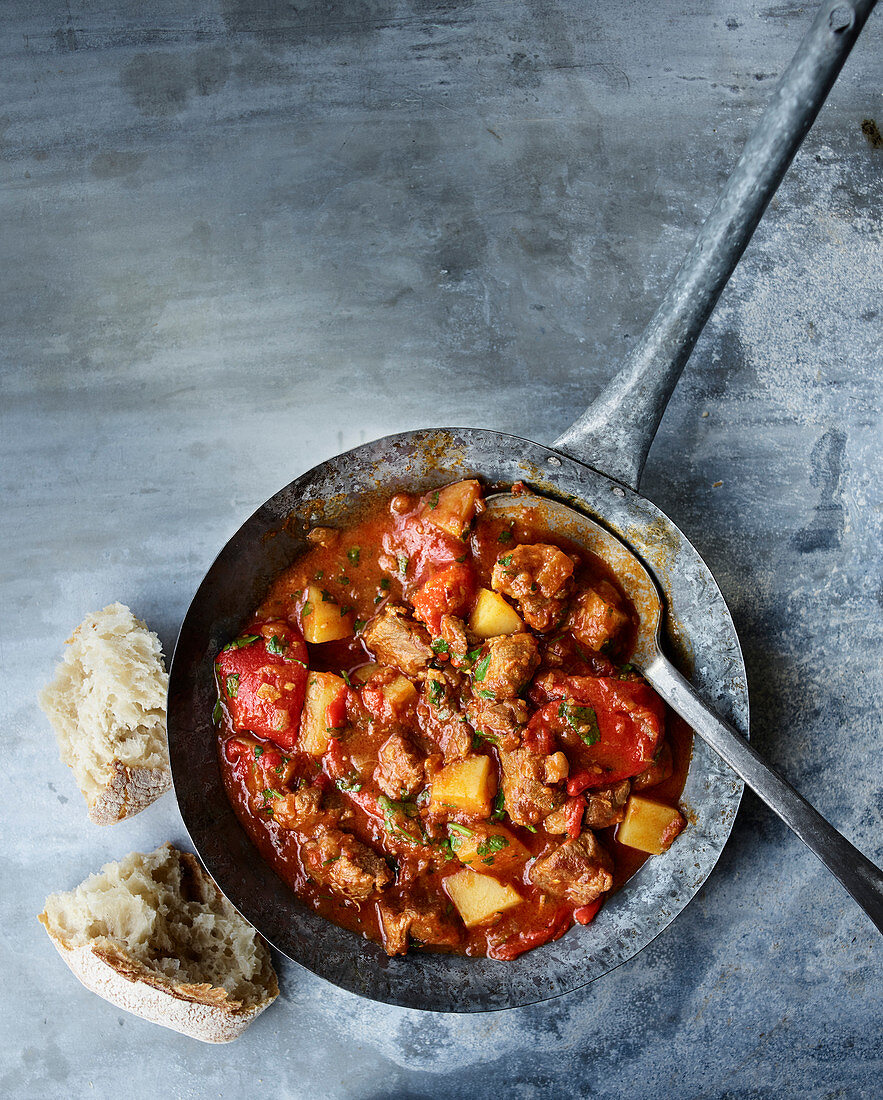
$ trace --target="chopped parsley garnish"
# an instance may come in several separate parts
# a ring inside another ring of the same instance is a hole
[[[491,816],[491,820],[498,821],[502,819],[505,814],[505,802],[504,793],[501,788],[497,793],[494,799],[493,806],[494,808]]]
[[[511,531],[507,530],[503,530],[498,536],[498,542],[504,544],[512,541],[513,536]]]
[[[333,596],[326,590],[322,589],[321,592],[322,602],[333,602]]]
[[[474,670],[474,679],[480,682],[484,680],[490,664],[491,658],[491,654],[489,653],[477,663]]]
[[[432,495],[430,499],[430,505],[431,509],[435,509],[438,505],[439,501],[439,491],[435,491]]]
[[[382,577],[379,583],[381,589],[385,591],[390,589],[390,579],[387,577]]]
[[[341,670],[341,676],[344,680],[348,687],[352,688],[353,686],[349,674],[346,670]]]
[[[498,739],[493,735],[479,730],[473,731],[473,748],[479,748],[484,741],[496,747],[499,745]]]
[[[487,689],[482,689],[477,693],[479,697],[487,699],[496,699],[495,693]]]
[[[409,562],[409,559],[407,555],[397,555],[397,563],[398,571],[402,576],[406,576]]]
[[[342,778],[335,781],[337,786],[341,791],[356,792],[360,791],[362,788],[362,784],[357,775],[354,779],[348,779]]]
[[[313,606],[310,601],[306,601],[303,606],[302,617],[308,617],[313,611]]]
[[[438,680],[430,680],[428,683],[430,701],[434,706],[438,706],[442,701],[444,697],[444,683]]]
[[[226,676],[226,693],[229,698],[236,698],[238,693],[240,679],[239,674],[236,673]]]
[[[450,653],[450,648],[448,642],[442,638],[434,638],[431,643],[431,648],[433,652],[437,654],[442,653]]]
[[[213,709],[212,718],[214,724],[220,724],[223,716],[222,704],[221,704],[220,697],[216,702]]]
[[[255,759],[257,759],[263,755],[264,749],[261,745],[255,745],[253,751]]]
[[[466,657],[466,661],[471,664],[475,662],[479,656],[481,652],[481,647],[477,647],[467,652]]]
[[[503,835],[496,834],[488,837],[477,846],[476,851],[477,855],[482,856],[490,855],[501,850],[509,845],[509,840]]]
[[[270,799],[280,799],[284,796],[279,791],[272,788],[266,788],[261,792],[266,802]]]
[[[474,835],[473,830],[461,825],[454,823],[448,823],[448,830],[465,837],[470,837]]]
[[[252,644],[259,639],[259,635],[244,635],[228,643],[223,649],[223,651],[235,650],[240,649]]]
[[[340,608],[340,612],[341,618],[350,613],[354,610],[352,606],[347,605]]]
[[[360,547],[354,546],[348,549],[347,554],[348,560],[354,565],[358,565],[360,558]]]
[[[559,705],[557,715],[564,719],[586,745],[591,746],[600,740],[600,731],[598,726],[596,714],[593,708],[563,701]]]
[[[355,633],[359,633],[363,629],[366,624],[366,620],[358,619],[358,618],[354,621],[353,628]]]
[[[382,793],[377,800],[384,816],[384,828],[391,836],[398,837],[412,843],[419,843],[418,838],[411,832],[403,828],[400,819],[412,819],[418,816],[416,803],[404,800],[396,802]],[[415,822],[418,828],[420,829],[419,822]],[[422,837],[422,828],[420,832]]]
[[[268,653],[276,655],[283,655],[287,646],[284,640],[279,638],[277,635],[273,635],[272,637],[266,640],[266,648]]]
[[[636,670],[633,665],[627,663],[622,665],[619,671],[619,679],[622,680],[627,679],[632,674],[636,672]]]
[[[508,554],[508,555],[498,558],[498,564],[505,566],[509,566],[513,559],[513,554]]]

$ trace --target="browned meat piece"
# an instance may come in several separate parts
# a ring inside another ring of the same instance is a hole
[[[591,831],[584,831],[577,840],[568,839],[537,859],[529,870],[529,878],[538,888],[552,895],[562,897],[577,906],[588,905],[613,887],[613,860]]]
[[[564,752],[558,751],[544,758],[544,777],[546,782],[552,784],[561,782],[569,776],[569,764],[566,756]]]
[[[306,787],[293,793],[288,794],[273,803],[273,818],[284,829],[293,830],[310,829],[322,821],[325,815],[321,807],[323,794],[319,787]]]
[[[501,701],[473,698],[467,706],[467,715],[470,723],[480,733],[502,748],[511,750],[519,747],[520,742],[519,730],[526,724],[528,716],[528,706],[523,700],[516,698]]]
[[[414,939],[426,944],[453,946],[461,940],[459,930],[438,911],[437,907],[430,904],[406,904],[398,906],[378,902],[376,907],[386,952],[390,956],[407,953],[409,932]]]
[[[509,752],[498,749],[502,770],[502,786],[506,811],[514,823],[523,826],[535,826],[560,806],[565,800],[564,792],[547,784],[547,757],[532,753],[524,748]]]
[[[402,734],[396,733],[388,738],[379,749],[378,756],[379,763],[374,773],[375,782],[392,799],[406,798],[417,791],[424,783],[424,769],[423,758]]]
[[[458,656],[465,656],[468,649],[468,642],[463,621],[453,615],[443,614],[440,621],[440,635],[448,645],[452,661]]]
[[[568,627],[578,642],[598,652],[603,646],[616,641],[629,622],[629,615],[617,590],[607,580],[600,580],[578,594],[568,618]]]
[[[572,583],[571,579],[575,564],[573,558],[556,547],[548,544],[519,545],[500,557],[494,565],[491,582],[494,589],[517,599],[523,617],[530,626],[541,632],[549,631],[561,618]]]
[[[443,751],[445,764],[467,755],[472,746],[472,730],[464,714],[460,711],[459,694],[455,685],[463,679],[459,671],[446,669],[444,672],[430,668],[426,675],[426,682],[417,714],[421,732]]]
[[[362,634],[362,640],[379,663],[393,666],[407,676],[416,676],[424,670],[433,657],[429,636],[425,628],[408,617],[403,608],[387,606],[382,613],[369,622]]]
[[[489,640],[484,656],[476,665],[474,691],[489,690],[498,698],[516,697],[530,679],[539,664],[539,654],[536,639],[528,633],[518,633],[513,635],[496,637]],[[480,680],[479,673],[485,661],[489,661]]]
[[[630,781],[626,779],[610,787],[591,790],[586,793],[587,808],[584,820],[585,824],[591,828],[598,829],[606,828],[622,821],[631,786]]]
[[[305,869],[314,880],[327,886],[335,892],[354,901],[361,902],[391,883],[393,876],[387,864],[369,848],[354,837],[338,829],[320,829],[317,834],[306,839],[301,847],[301,855]]]
[[[650,766],[642,773],[634,778],[632,782],[633,791],[641,791],[653,787],[671,777],[674,769],[673,760],[671,749],[667,741],[663,741],[660,746]]]

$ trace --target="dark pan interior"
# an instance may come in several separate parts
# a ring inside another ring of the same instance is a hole
[[[678,528],[651,503],[586,466],[539,444],[481,429],[438,429],[405,433],[364,445],[306,472],[266,502],[226,544],[199,587],[183,623],[174,654],[170,679],[168,728],[174,784],[182,816],[198,854],[227,897],[276,949],[329,981],[355,993],[391,1004],[434,1011],[486,1011],[525,1005],[569,992],[603,975],[641,950],[687,905],[711,871],[729,835],[742,793],[742,782],[697,739],[682,801],[690,825],[665,856],[653,857],[604,905],[595,921],[508,963],[415,951],[390,960],[378,946],[328,922],[303,905],[259,857],[227,801],[217,760],[211,716],[214,703],[213,657],[253,611],[273,577],[303,549],[306,530],[319,523],[342,524],[352,519],[372,500],[404,488],[422,491],[462,477],[477,476],[492,485],[520,481],[582,509],[628,542],[658,580],[667,604],[666,645],[703,696],[747,736],[748,700],[744,664],[731,617],[712,575]]]

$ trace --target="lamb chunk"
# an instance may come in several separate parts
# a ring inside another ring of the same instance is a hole
[[[433,743],[441,748],[446,764],[463,757],[470,752],[472,744],[472,730],[460,708],[457,687],[463,676],[455,670],[445,668],[444,672],[430,668],[426,675],[426,684],[417,714],[421,730]]]
[[[407,953],[409,932],[414,939],[427,944],[453,946],[459,942],[460,934],[457,928],[440,913],[436,907],[430,904],[406,904],[399,906],[379,902],[376,907],[386,952],[391,956]]]
[[[536,826],[564,802],[565,794],[547,783],[547,757],[520,748],[510,752],[500,749],[499,754],[502,770],[502,786],[506,810],[514,823],[523,826]]]
[[[378,753],[378,766],[374,773],[374,779],[383,792],[393,799],[407,798],[418,790],[424,782],[424,763],[422,757],[401,733],[393,733],[381,746]]]
[[[569,776],[569,764],[566,756],[563,751],[558,751],[544,758],[544,778],[546,783],[553,784],[561,782]]]
[[[528,708],[526,703],[518,698],[496,701],[479,698],[474,698],[468,703],[466,712],[469,721],[474,728],[504,749],[517,749],[520,745],[519,730],[526,724],[528,717]]]
[[[393,666],[405,675],[414,677],[421,673],[433,658],[429,636],[425,628],[408,617],[404,609],[388,605],[381,614],[372,619],[363,631],[362,640],[379,663]]]
[[[584,820],[586,825],[594,829],[602,829],[622,821],[625,813],[625,805],[629,797],[631,786],[630,780],[626,779],[612,786],[589,791],[586,796],[587,808]]]
[[[585,831],[576,839],[569,839],[555,846],[551,851],[537,859],[528,872],[531,882],[546,893],[563,898],[577,906],[587,905],[611,889],[613,884],[613,860],[591,831]]]
[[[321,807],[323,794],[319,787],[311,786],[286,795],[273,803],[273,819],[283,828],[289,830],[309,830],[318,824],[325,816]]]
[[[547,632],[561,619],[572,584],[572,576],[575,564],[573,558],[555,546],[544,544],[521,545],[498,559],[493,568],[491,583],[494,590],[511,596],[517,600],[522,616],[529,625],[540,632]]]
[[[449,614],[442,614],[440,622],[440,635],[447,644],[451,659],[459,664],[458,658],[464,658],[469,648],[464,624],[461,619]]]
[[[673,774],[674,767],[671,749],[667,741],[663,741],[656,753],[653,760],[646,770],[634,778],[632,785],[634,791],[642,791],[663,782]]]
[[[607,580],[600,580],[579,593],[571,609],[568,619],[568,626],[576,640],[596,652],[609,643],[615,643],[629,622],[629,616],[618,591]]]
[[[325,885],[342,896],[358,902],[365,901],[392,882],[393,876],[385,861],[364,844],[349,834],[339,829],[319,829],[317,834],[305,840],[301,847],[301,854],[305,868],[313,879]]]
[[[484,659],[489,661],[485,674],[480,681],[476,678],[474,690],[491,690],[497,698],[505,698],[517,696],[531,677],[539,664],[539,654],[536,639],[528,633],[518,633],[512,635],[496,637],[489,640]]]

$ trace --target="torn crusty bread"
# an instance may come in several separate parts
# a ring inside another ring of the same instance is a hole
[[[166,695],[168,684],[158,637],[125,606],[117,602],[86,618],[67,642],[68,649],[52,683],[40,693],[39,700],[56,733],[63,761],[74,770],[75,779],[87,802],[89,816],[94,823],[106,825],[140,812],[172,786],[166,737]]]
[[[147,855],[134,853],[117,863],[109,863],[71,892],[51,895],[40,918],[67,965],[87,988],[119,1007],[151,1021],[206,1042],[219,1043],[235,1039],[279,994],[276,977],[266,944],[227,901],[193,856],[166,844]]]

